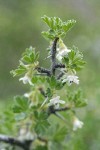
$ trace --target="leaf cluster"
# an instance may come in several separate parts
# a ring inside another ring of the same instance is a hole
[[[14,103],[12,107],[12,109],[15,114],[15,120],[17,121],[25,119],[29,114],[29,107],[30,103],[28,99],[23,96],[18,96],[14,97]]]
[[[42,34],[46,39],[48,39],[52,40],[56,38],[57,37],[61,38],[65,37],[66,33],[67,32],[73,27],[76,22],[75,20],[68,20],[67,22],[63,22],[59,17],[47,17],[46,14],[43,18],[42,16],[42,20],[46,23],[49,28],[49,30],[47,31],[43,31]]]
[[[37,52],[35,52],[35,48],[29,47],[31,48],[26,48],[25,52],[22,54],[22,59],[21,60],[27,63],[34,63],[38,60],[39,56],[39,53]]]
[[[64,85],[61,81],[57,80],[55,76],[50,77],[52,78],[47,78],[47,82],[48,82],[50,88],[53,89],[59,90],[62,89],[62,88]]]
[[[63,61],[63,62],[66,66],[68,68],[72,69],[73,71],[73,69],[77,71],[81,70],[84,66],[86,63],[83,59],[83,55],[82,52],[81,52],[75,47],[74,46],[70,53],[67,54],[69,55],[64,56]]]
[[[34,128],[36,133],[40,135],[44,135],[45,131],[46,130],[47,130],[50,125],[50,122],[49,124],[47,117],[48,119],[48,115],[47,112],[44,111],[40,112],[34,111],[34,112],[36,123]]]
[[[74,104],[74,107],[77,108],[83,107],[87,105],[87,101],[84,97],[82,92],[83,91],[79,89],[79,90],[74,92],[73,94],[69,94],[68,97],[68,101],[73,104]]]
[[[37,66],[38,64],[39,53],[37,52],[35,52],[35,48],[29,47],[31,48],[26,48],[25,52],[22,54],[22,57],[20,61],[19,60],[19,65],[17,69],[11,71],[10,73],[14,76],[18,76],[23,74],[27,72],[31,67],[35,68],[36,64]]]

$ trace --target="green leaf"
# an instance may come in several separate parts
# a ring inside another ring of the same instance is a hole
[[[51,24],[50,26],[51,19],[45,15],[44,14],[44,18],[43,16],[42,19],[50,28]]]
[[[24,66],[20,64],[18,67],[19,68],[11,71],[9,72],[14,76],[12,77],[20,75],[26,72],[26,70],[25,66]]]
[[[65,85],[60,81],[56,81],[56,87],[55,85],[56,90],[58,90],[63,89],[61,88]]]
[[[15,120],[18,121],[25,119],[27,116],[27,114],[22,112],[16,115],[15,116]]]
[[[59,141],[60,142],[51,141],[48,145],[49,148],[47,149],[52,150],[65,150],[61,142]]]
[[[51,98],[53,94],[51,89],[49,88],[47,88],[46,92],[46,96],[50,98]]]
[[[33,63],[38,60],[39,56],[39,53],[38,52],[36,53],[34,48],[31,47],[31,49],[29,48],[26,49],[22,56],[22,61],[25,61],[27,63]]]
[[[22,59],[21,57],[20,63],[17,69],[13,70],[10,72],[13,76],[13,77],[16,76],[21,75],[25,73],[30,69],[31,69],[33,64],[35,64],[35,61],[36,63],[39,57],[39,53],[34,51],[36,50],[35,49],[31,47],[30,48],[26,48],[25,52],[22,54]],[[25,63],[26,64],[23,63],[24,61]]]
[[[73,20],[68,20],[67,22],[63,23],[62,27],[65,32],[69,31],[74,25],[76,22],[76,21],[72,19]]]
[[[45,120],[49,117],[48,116],[47,112],[43,111],[40,112],[34,111],[34,114],[36,118],[37,119],[41,121]]]
[[[63,62],[66,66],[68,68],[73,69],[77,71],[81,70],[84,66],[86,63],[83,59],[83,55],[82,52],[78,51],[79,50],[75,47],[74,46],[70,53],[69,52],[67,56],[64,56],[63,61]]]
[[[35,150],[48,150],[47,146],[37,146]]]
[[[19,113],[23,111],[23,109],[21,107],[17,106],[13,106],[12,109],[14,113]]]
[[[77,101],[75,104],[76,107],[85,107],[87,105],[87,101],[85,100],[83,101]]]
[[[87,105],[87,101],[84,97],[82,91],[80,89],[77,91],[74,92],[76,93],[70,94],[68,96],[68,101],[72,102],[73,104],[74,102],[75,107],[85,107]]]
[[[35,109],[34,114],[35,118],[38,119],[38,113]]]
[[[44,133],[48,128],[50,125],[48,121],[47,120],[43,120],[43,121],[38,120],[35,126],[35,129],[36,133],[40,134],[44,134]]]
[[[26,55],[24,56],[23,56],[22,60],[28,63],[32,63],[32,61],[30,57]]]
[[[14,99],[14,103],[12,109],[14,113],[26,112],[28,110],[29,106],[29,102],[27,98],[19,96],[16,96]]]
[[[47,17],[46,14],[43,18],[42,16],[42,20],[48,25],[49,29],[47,32],[42,32],[42,35],[47,39],[52,39],[52,40],[57,37],[62,38],[66,35],[66,32],[70,30],[74,25],[76,22],[75,20],[69,20],[65,22],[63,22],[60,18],[56,17]]]
[[[56,83],[56,80],[54,76],[49,77],[51,78],[47,78],[47,82],[48,82],[51,88],[55,87]]]
[[[51,89],[54,88],[57,90],[59,90],[64,86],[61,81],[59,81],[54,77],[56,76],[53,76],[50,78],[51,77],[47,78],[47,81]]]
[[[60,142],[64,140],[67,133],[66,128],[64,127],[59,127],[59,126],[55,129],[57,129],[55,132],[54,137],[53,135],[53,140],[57,142],[59,142],[60,140]]]
[[[50,32],[50,31],[45,32],[44,30],[42,33],[42,35],[43,35],[45,39],[49,39],[53,40],[55,38],[55,34]]]

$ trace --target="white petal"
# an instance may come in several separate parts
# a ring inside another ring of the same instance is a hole
[[[61,100],[59,100],[60,105],[61,104],[65,104],[65,101]]]
[[[59,48],[57,48],[58,55],[57,53],[56,57],[61,63],[62,58],[70,52],[72,51],[69,49],[65,46],[66,47],[61,48],[63,47]]]
[[[30,94],[29,93],[25,93],[24,96],[28,98],[29,98]]]
[[[73,75],[69,75],[65,74],[67,75],[63,76],[62,84],[63,83],[68,81],[68,85],[71,85],[74,81],[74,83],[79,84],[79,81],[78,76]]]
[[[49,106],[53,105],[58,106],[58,104],[65,104],[65,101],[61,100],[60,101],[60,96],[56,96],[58,97],[53,97],[55,98],[51,99],[49,104],[47,105]]]
[[[73,131],[75,131],[79,128],[83,128],[82,127],[84,123],[77,118],[75,116],[73,123]]]
[[[24,85],[25,84],[29,83],[30,85],[34,85],[31,81],[31,79],[26,73],[25,76],[19,79],[19,81],[23,81]]]
[[[55,104],[55,109],[58,109],[59,107],[59,103]]]
[[[19,81],[23,81],[24,84],[27,84],[28,83],[28,79],[27,76],[25,76],[21,78],[20,77]]]
[[[31,52],[33,48],[32,47],[31,45],[29,49]]]

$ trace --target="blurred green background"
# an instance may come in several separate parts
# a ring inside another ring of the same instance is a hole
[[[100,57],[100,0],[90,0],[92,1],[86,0],[39,0],[41,1],[35,0],[0,0],[0,108],[2,108],[2,103],[6,104],[9,99],[12,103],[13,96],[19,94],[23,94],[28,89],[27,85],[25,88],[18,80],[18,78],[14,78],[10,75],[10,71],[16,67],[21,54],[25,49],[27,47],[32,46],[37,48],[35,49],[40,51],[41,55],[40,59],[41,65],[47,66],[44,59],[46,55],[45,51],[49,43],[42,37],[41,32],[47,28],[42,21],[41,18],[43,15],[60,17],[63,20],[71,19],[75,19],[77,22],[73,29],[69,32],[64,40],[66,45],[70,47],[73,45],[77,46],[83,53],[84,57],[87,62],[85,68],[79,74],[81,83],[80,86],[83,90],[88,100],[88,106],[82,110],[80,116],[80,109],[77,113],[81,118],[79,119],[84,121],[84,128],[78,131],[74,137],[73,137],[71,142],[75,141],[74,144],[71,144],[70,150],[100,150],[100,110],[99,112],[100,103]]]

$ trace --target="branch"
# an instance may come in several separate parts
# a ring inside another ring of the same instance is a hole
[[[52,107],[51,105],[48,109],[48,115],[52,114],[56,114],[54,113],[61,111],[66,111],[70,109],[70,107],[66,106],[67,107],[58,108],[54,108],[53,104]]]
[[[42,87],[40,87],[38,88],[41,94],[46,98],[47,97],[45,92]]]
[[[38,67],[36,68],[38,72],[47,74],[47,76],[51,76],[51,74],[49,70],[41,67]]]
[[[33,140],[25,141],[21,141],[15,138],[4,135],[0,134],[0,142],[4,142],[9,144],[18,146],[24,149],[25,150],[29,150],[30,145],[32,141]]]
[[[57,77],[57,79],[60,79],[64,74],[62,71]]]
[[[56,63],[55,68],[65,68],[65,65],[60,63],[58,64],[57,65]]]
[[[66,111],[72,108],[68,107],[69,106],[64,107],[55,109],[57,108],[53,108],[55,107],[53,105],[49,107],[47,113],[48,111],[48,115],[49,117],[52,113],[53,114],[62,120],[66,123],[67,123],[65,118],[59,113],[58,112],[62,111]]]
[[[66,106],[67,107],[63,107],[61,108],[55,109],[55,112],[61,111],[65,111],[70,109],[70,107]]]
[[[57,42],[59,38],[58,37],[56,38],[55,39],[52,46],[51,51],[51,58],[52,62],[51,69],[51,74],[55,75],[55,71],[56,59],[56,48]]]

